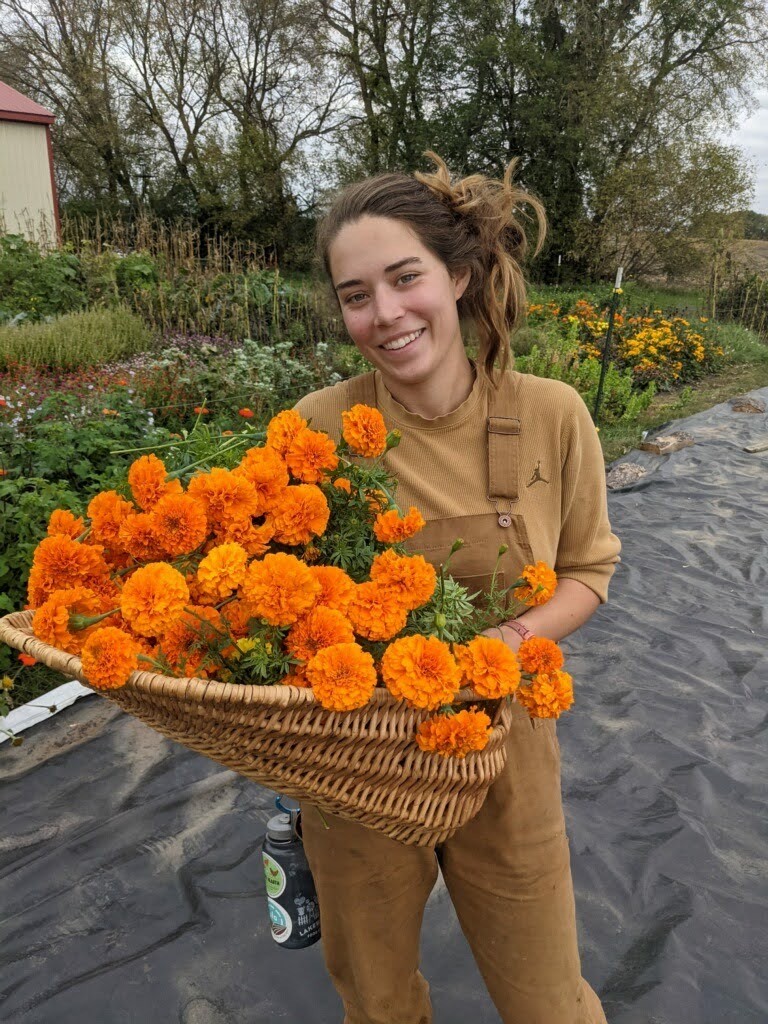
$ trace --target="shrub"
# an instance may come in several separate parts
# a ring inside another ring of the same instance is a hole
[[[85,306],[86,296],[82,284],[78,257],[67,250],[59,249],[43,254],[35,243],[28,241],[19,235],[0,235],[0,324],[10,321],[39,320],[43,318],[80,309]]]
[[[73,368],[101,364],[145,350],[153,344],[153,338],[141,319],[122,306],[114,309],[100,309],[66,314],[44,323],[25,323],[0,327],[0,367],[21,363],[43,367]]]

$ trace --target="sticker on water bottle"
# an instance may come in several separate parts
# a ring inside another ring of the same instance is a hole
[[[284,942],[291,936],[293,925],[291,919],[284,909],[270,897],[268,897],[268,905],[271,927],[272,936],[279,944]]]
[[[286,876],[281,866],[267,853],[263,853],[263,860],[265,876],[266,891],[268,896],[276,898],[280,896],[284,891],[286,886]]]

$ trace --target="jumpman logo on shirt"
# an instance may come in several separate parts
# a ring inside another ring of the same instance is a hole
[[[545,479],[541,474],[540,470],[541,460],[538,460],[534,471],[530,480],[527,485],[528,487],[532,486],[535,482],[543,482],[548,485],[549,480]]]

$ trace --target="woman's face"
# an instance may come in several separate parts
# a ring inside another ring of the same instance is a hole
[[[414,232],[404,223],[390,218],[366,216],[356,222],[345,225],[332,243],[329,256],[332,278],[348,333],[362,354],[388,378],[403,385],[421,383],[455,368],[458,360],[466,360],[461,335],[456,302],[466,288],[470,275],[468,269],[454,282],[443,263],[421,244]],[[417,332],[421,334],[402,348],[387,350],[383,344]]]

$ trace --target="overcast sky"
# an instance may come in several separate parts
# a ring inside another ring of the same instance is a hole
[[[750,116],[745,118],[737,131],[724,136],[722,140],[739,146],[755,166],[756,174],[754,198],[751,207],[754,211],[768,215],[768,89],[757,90],[756,98],[761,106]]]

